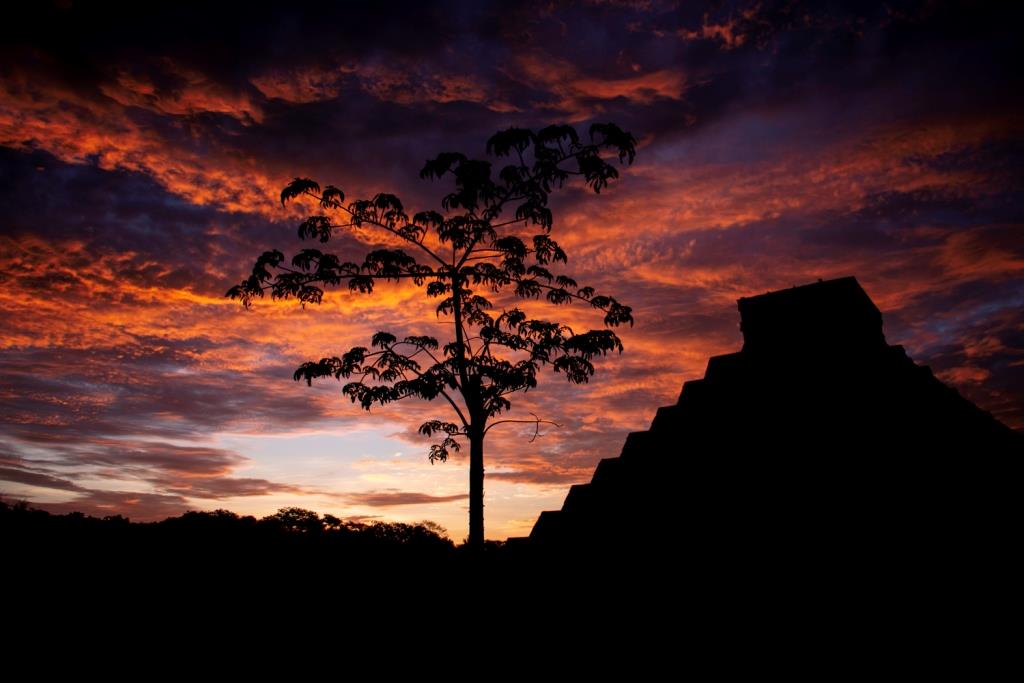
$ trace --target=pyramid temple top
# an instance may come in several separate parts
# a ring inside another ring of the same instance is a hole
[[[744,342],[743,352],[748,353],[871,351],[886,347],[882,326],[881,313],[854,277],[845,277],[738,299]]]

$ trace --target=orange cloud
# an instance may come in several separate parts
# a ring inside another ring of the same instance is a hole
[[[155,110],[184,114],[206,111],[231,111],[239,118],[258,116],[258,110],[243,96],[236,100],[214,89],[183,92],[177,95],[160,95],[146,82],[128,80],[109,89],[116,96],[103,101],[89,99],[74,91],[61,89],[52,83],[33,79],[29,73],[17,72],[0,82],[0,145],[20,149],[42,149],[64,161],[74,163],[93,163],[105,170],[124,169],[148,174],[170,191],[196,204],[215,206],[230,211],[254,212],[277,216],[275,200],[289,175],[268,173],[255,160],[230,154],[219,155],[209,148],[191,148],[166,140],[128,115],[126,107],[141,106]]]
[[[508,76],[534,89],[546,91],[554,97],[554,102],[535,103],[539,106],[554,108],[568,115],[570,121],[581,121],[603,111],[602,102],[622,98],[636,104],[647,105],[659,99],[681,100],[686,90],[686,79],[683,73],[676,69],[664,69],[634,76],[619,78],[601,78],[581,75],[578,69],[570,62],[537,52],[526,52],[517,56],[513,66],[505,71]]]
[[[289,70],[273,70],[250,79],[251,83],[267,98],[276,99],[298,104],[302,104],[333,99],[341,93],[343,76],[356,70],[350,66],[340,66],[335,69],[324,69],[316,67],[308,67]]]
[[[940,379],[954,385],[963,385],[983,382],[991,377],[991,373],[986,369],[968,366],[962,366],[953,368],[937,373]]]
[[[220,85],[199,72],[175,64],[169,60],[164,60],[165,70],[178,81],[174,88],[160,88],[147,75],[134,75],[125,71],[118,71],[114,83],[104,83],[99,86],[102,93],[121,105],[146,109],[163,114],[178,116],[191,116],[203,113],[226,114],[247,123],[262,123],[263,113],[247,93]]]
[[[306,103],[331,99],[339,96],[347,79],[364,92],[382,101],[409,106],[425,103],[439,103],[468,102],[482,105],[492,111],[506,113],[520,110],[496,93],[493,87],[472,74],[429,70],[423,65],[408,63],[398,65],[370,62],[366,63],[349,63],[333,67],[306,67],[285,71],[271,71],[251,79],[252,84],[268,98],[275,98],[294,103]]]
[[[705,13],[700,27],[694,30],[682,28],[677,31],[677,35],[684,40],[714,40],[719,42],[725,50],[731,50],[741,46],[746,43],[748,37],[743,29],[749,29],[752,23],[759,23],[764,27],[770,27],[770,23],[756,19],[761,4],[755,3],[729,18],[718,21],[712,20],[709,14]]]

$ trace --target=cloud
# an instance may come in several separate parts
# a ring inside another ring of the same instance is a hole
[[[40,473],[21,469],[6,467],[0,467],[0,481],[6,481],[36,487],[72,491],[84,491],[81,487],[68,480]]]
[[[137,522],[158,521],[174,516],[180,515],[193,508],[185,498],[173,495],[118,491],[92,491],[71,501],[57,503],[53,502],[33,502],[33,506],[46,510],[54,514],[62,514],[77,512],[96,517],[104,517],[110,515],[120,515]]]
[[[649,105],[660,99],[681,100],[686,89],[686,78],[680,70],[671,68],[613,78],[585,75],[569,61],[540,51],[530,51],[518,55],[512,68],[505,73],[515,80],[545,95],[534,106],[554,109],[568,116],[570,121],[584,120],[604,112],[603,102],[620,98],[634,105]]]
[[[716,22],[709,19],[708,15],[705,15],[703,23],[697,28],[692,30],[684,27],[677,30],[677,35],[686,40],[704,40],[719,41],[724,49],[733,49],[743,45],[747,38],[746,34],[742,32],[741,22],[734,18]],[[752,7],[744,11],[745,19],[755,16],[756,10]]]
[[[551,463],[546,461],[535,461],[532,468],[526,469],[490,472],[486,475],[491,479],[537,485],[566,485],[576,483],[583,483],[589,479],[592,472],[592,467],[583,466],[578,468],[566,469],[553,467]]]
[[[352,70],[346,67],[323,68],[312,65],[295,68],[289,71],[275,69],[251,78],[250,82],[268,99],[277,99],[294,104],[302,104],[335,99],[341,94],[344,75]]]
[[[347,499],[354,504],[375,507],[387,507],[411,505],[421,505],[452,502],[467,499],[469,494],[458,494],[437,496],[423,493],[387,490],[385,491],[372,491],[347,494]]]
[[[56,433],[49,438],[42,437],[22,439],[15,447],[28,450],[45,449],[46,457],[33,459],[15,455],[3,457],[0,469],[0,486],[4,483],[18,485],[19,496],[53,512],[76,510],[99,515],[118,513],[143,521],[161,519],[220,500],[285,494],[304,496],[316,494],[314,489],[260,479],[230,476],[248,460],[235,452],[206,447],[182,446],[159,442],[98,437],[70,439]],[[73,499],[54,502],[52,491],[75,493]]]
[[[494,112],[505,113],[519,111],[517,107],[497,94],[493,85],[484,82],[481,78],[470,72],[456,72],[434,71],[427,67],[410,63],[395,65],[383,63],[371,63],[353,68],[360,86],[364,91],[380,100],[408,106],[425,103],[447,104],[457,102],[466,102],[479,104]]]
[[[232,210],[250,210],[255,206],[271,207],[276,190],[286,182],[286,176],[269,174],[223,149],[217,151],[213,136],[224,134],[224,125],[218,120],[199,124],[190,131],[182,122],[136,116],[132,111],[147,101],[139,95],[135,104],[126,105],[126,93],[120,91],[123,102],[103,96],[88,96],[51,82],[41,81],[31,71],[20,71],[0,81],[0,145],[22,150],[43,150],[65,162],[94,164],[104,170],[127,170],[148,174],[169,191],[197,205],[209,205]],[[211,96],[166,101],[155,99],[149,105],[159,113],[196,115],[206,111],[201,107],[212,106],[217,109],[234,105]],[[234,112],[239,116],[252,116],[244,107]]]
[[[231,116],[245,124],[260,123],[264,113],[247,92],[230,88],[216,82],[199,71],[176,64],[172,59],[160,60],[158,73],[150,74],[143,72],[136,74],[119,69],[112,82],[99,84],[99,89],[103,94],[121,105],[146,109],[161,114],[175,116],[194,116],[211,113]]]
[[[308,388],[290,380],[296,364],[363,345],[380,328],[403,334],[439,333],[436,315],[414,286],[381,287],[372,297],[332,291],[321,307],[263,300],[249,313],[222,297],[265,248],[298,249],[294,223],[304,208],[280,207],[280,185],[298,174],[341,185],[351,197],[396,190],[415,209],[434,208],[449,186],[416,179],[423,160],[445,149],[481,154],[485,138],[499,127],[614,120],[642,139],[638,161],[601,197],[571,188],[552,198],[555,236],[571,256],[566,272],[634,306],[637,326],[622,331],[626,354],[601,360],[594,382],[577,388],[546,372],[537,391],[516,397],[514,418],[533,412],[564,424],[530,443],[528,426],[506,425],[488,435],[488,474],[505,490],[550,492],[587,479],[598,459],[616,455],[628,431],[646,428],[658,406],[675,402],[682,382],[702,375],[709,356],[739,349],[736,298],[828,277],[856,274],[884,312],[887,335],[967,396],[1017,428],[1024,428],[1022,310],[1021,90],[1010,65],[1016,25],[993,6],[966,10],[953,2],[816,8],[766,0],[711,7],[654,2],[529,3],[501,8],[466,2],[410,4],[395,22],[393,8],[269,6],[260,14],[222,5],[205,9],[201,27],[188,4],[146,6],[133,14],[100,7],[16,7],[0,44],[0,311],[8,323],[0,337],[0,432],[11,450],[2,491],[28,491],[56,506],[154,516],[221,499],[248,506],[310,501],[352,506],[449,505],[460,498],[378,488],[350,497],[312,484],[309,472],[285,468],[293,433],[382,426],[424,454],[428,443],[413,428],[428,417],[446,417],[444,405],[402,402],[368,414],[343,399],[333,380]],[[282,444],[258,472],[252,454],[218,446],[220,438],[264,433]],[[601,325],[590,308],[523,306],[581,328]],[[358,259],[372,236],[346,234],[327,246]],[[331,470],[332,490],[364,487]],[[509,519],[525,520],[532,512],[519,506]]]

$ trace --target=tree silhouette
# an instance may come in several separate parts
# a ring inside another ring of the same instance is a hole
[[[471,159],[460,153],[442,153],[422,167],[421,179],[454,179],[454,190],[441,199],[442,213],[427,210],[409,217],[399,197],[383,193],[346,203],[342,189],[297,177],[281,193],[282,204],[301,195],[314,198],[322,211],[299,224],[298,237],[327,243],[337,230],[371,226],[383,231],[392,245],[410,248],[382,248],[369,251],[360,264],[314,248],[301,249],[287,264],[281,251],[266,251],[256,261],[249,277],[226,293],[248,307],[268,290],[275,299],[297,298],[301,303],[321,303],[325,288],[344,285],[354,292],[371,293],[378,281],[411,281],[429,297],[439,299],[436,314],[451,322],[451,337],[442,341],[430,336],[397,337],[386,331],[376,332],[368,347],[355,347],[341,355],[301,364],[294,379],[347,378],[342,392],[365,409],[412,397],[447,402],[452,418],[427,420],[418,431],[439,439],[429,450],[429,461],[444,461],[468,440],[470,455],[470,547],[482,548],[484,540],[483,513],[484,439],[491,428],[508,422],[548,423],[535,415],[533,420],[493,419],[510,410],[509,395],[536,387],[539,370],[547,364],[573,384],[586,383],[594,373],[593,358],[623,348],[620,339],[610,328],[577,332],[563,323],[530,317],[518,307],[497,307],[484,293],[515,299],[544,299],[555,306],[580,301],[602,311],[605,328],[633,322],[630,308],[550,268],[567,262],[567,255],[550,235],[553,223],[548,196],[577,176],[597,194],[619,173],[601,154],[613,154],[622,165],[634,162],[636,140],[612,123],[591,125],[587,142],[570,125],[550,126],[537,132],[513,128],[494,134],[486,144],[487,154],[511,161],[494,175],[490,161]]]

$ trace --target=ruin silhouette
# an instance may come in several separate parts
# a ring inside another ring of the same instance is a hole
[[[903,567],[995,559],[1016,537],[1023,438],[937,379],[928,368],[915,364],[901,347],[886,344],[881,314],[854,277],[846,277],[738,300],[744,343],[741,351],[710,358],[704,378],[685,382],[677,404],[660,408],[648,430],[629,434],[620,456],[601,460],[590,483],[572,486],[560,510],[542,512],[527,540],[515,539],[512,544],[569,558],[595,552],[625,563],[663,553],[672,566],[701,564],[705,574],[765,575],[833,577],[876,566]]]

